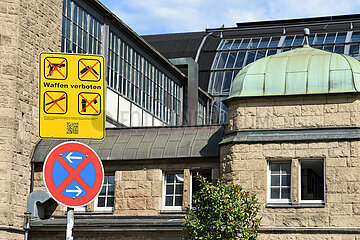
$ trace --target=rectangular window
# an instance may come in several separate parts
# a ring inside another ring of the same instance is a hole
[[[313,202],[324,203],[324,165],[323,160],[301,160],[300,163],[300,193],[301,199],[300,197],[301,202]]]
[[[291,162],[278,163],[280,162],[268,162],[268,196],[269,202],[282,203],[287,203],[291,202]]]
[[[97,211],[113,211],[114,209],[114,202],[115,182],[115,177],[114,175],[110,175],[108,176],[104,176],[104,180],[102,188],[100,193],[94,202],[94,210]]]
[[[182,210],[183,208],[183,196],[184,178],[184,174],[182,173],[166,173],[164,176],[164,203],[163,205],[165,210]]]

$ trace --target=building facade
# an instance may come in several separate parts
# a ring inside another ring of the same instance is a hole
[[[166,58],[192,57],[199,65],[199,87],[208,92],[213,98],[211,102],[211,106],[208,110],[209,123],[228,123],[227,115],[228,109],[226,105],[221,102],[229,96],[231,86],[235,77],[240,70],[247,65],[261,58],[283,52],[302,46],[304,41],[303,32],[303,28],[308,28],[312,31],[309,40],[310,44],[316,48],[348,55],[359,59],[360,27],[359,25],[360,15],[347,15],[345,16],[335,16],[299,19],[294,19],[274,21],[253,22],[237,23],[236,27],[206,29],[202,32],[164,34],[143,36],[146,40],[162,53]],[[177,46],[175,49],[171,46]]]
[[[198,187],[192,176],[199,173],[212,180],[219,178],[242,186],[258,196],[261,207],[262,226],[260,230],[260,239],[357,239],[360,233],[359,218],[360,214],[359,145],[359,69],[360,15],[355,15],[239,24],[234,28],[207,29],[203,32],[140,37],[97,0],[65,0],[15,1],[9,0],[0,3],[1,91],[1,155],[0,182],[4,189],[0,197],[0,239],[23,239],[23,213],[27,210],[31,211],[30,239],[55,239],[64,237],[66,225],[65,207],[59,205],[46,194],[42,177],[42,166],[47,153],[62,140],[38,140],[38,56],[42,51],[93,54],[105,55],[107,133],[104,141],[84,141],[96,151],[103,161],[106,175],[100,195],[90,205],[76,208],[74,236],[81,239],[178,239],[182,234],[181,222],[184,216],[184,207],[191,204],[192,195]],[[309,42],[312,47],[306,46],[302,31],[305,26],[311,28]],[[205,125],[224,122],[228,125]]]

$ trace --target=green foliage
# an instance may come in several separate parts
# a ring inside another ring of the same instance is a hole
[[[223,239],[257,239],[257,231],[260,225],[260,219],[256,218],[259,208],[256,196],[242,190],[242,187],[238,185],[228,185],[219,180],[215,185],[206,181],[205,177],[199,176],[195,176],[200,183],[201,190],[194,194],[193,199],[193,208],[187,207],[186,210],[187,215],[183,224],[186,235],[186,239],[200,239],[204,240]]]

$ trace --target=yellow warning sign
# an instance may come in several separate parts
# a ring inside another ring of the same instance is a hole
[[[80,93],[78,98],[79,112],[82,115],[99,115],[101,112],[101,98],[100,94],[96,93],[93,93],[83,92],[81,93]]]
[[[84,58],[83,59],[79,59],[78,65],[78,69],[79,71],[78,76],[81,81],[99,81],[101,77],[101,70],[100,72],[101,66],[102,65],[99,60],[94,59],[90,59]]]
[[[66,58],[60,57],[48,57],[44,59],[44,75],[46,79],[53,80],[65,80],[67,77],[68,73],[67,66],[68,68],[67,60]]]
[[[74,54],[60,53],[41,53],[39,63],[40,63],[39,86],[39,136],[42,138],[67,139],[103,139],[105,134],[105,112],[104,97],[105,93],[104,70],[104,60],[103,56],[95,55]]]
[[[48,114],[65,114],[67,111],[67,96],[66,92],[60,91],[48,91],[44,93],[44,102],[43,107],[44,105],[44,111]]]

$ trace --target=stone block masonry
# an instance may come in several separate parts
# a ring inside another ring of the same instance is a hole
[[[61,43],[62,0],[35,0],[23,1],[7,0],[0,2],[0,116],[0,148],[1,160],[0,181],[3,191],[0,198],[0,225],[5,227],[0,228],[0,239],[23,239],[22,227],[23,223],[22,215],[26,209],[26,202],[30,184],[30,160],[33,149],[38,140],[37,136],[38,128],[37,124],[38,106],[38,56],[41,51],[60,51]]]

